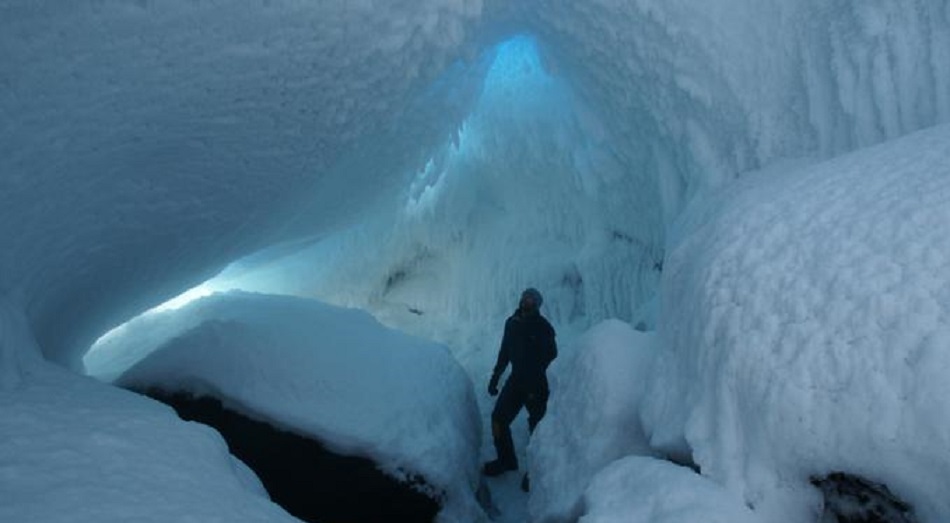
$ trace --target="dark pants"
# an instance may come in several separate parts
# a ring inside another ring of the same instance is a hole
[[[509,379],[502,389],[492,413],[492,433],[497,454],[498,460],[505,464],[517,467],[517,460],[511,433],[510,425],[523,407],[528,411],[528,418],[529,432],[532,433],[545,414],[549,392],[548,385],[546,380],[539,384],[532,387],[527,387]]]

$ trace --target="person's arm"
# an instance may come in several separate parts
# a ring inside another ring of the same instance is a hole
[[[510,326],[510,320],[505,323],[503,338],[499,350],[497,358],[489,384],[489,393],[493,395],[497,394],[497,386],[501,376],[505,371],[510,362],[509,346],[511,341]]]

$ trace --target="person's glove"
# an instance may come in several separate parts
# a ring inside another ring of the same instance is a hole
[[[498,375],[493,375],[489,381],[488,390],[489,395],[495,397],[498,393]]]

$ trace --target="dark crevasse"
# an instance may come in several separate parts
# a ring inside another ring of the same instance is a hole
[[[390,521],[411,522],[432,522],[440,508],[439,502],[419,491],[426,483],[419,477],[408,483],[397,480],[381,472],[373,461],[364,458],[338,455],[330,451],[319,442],[250,418],[224,406],[221,400],[210,396],[197,397],[188,393],[149,389],[134,391],[171,406],[183,420],[199,422],[213,427],[224,437],[232,453],[256,472],[274,502],[296,517],[309,522],[326,521],[366,522]]]
[[[912,507],[892,493],[886,485],[851,474],[836,472],[822,477],[813,477],[810,482],[821,490],[825,503],[821,523],[918,523]]]

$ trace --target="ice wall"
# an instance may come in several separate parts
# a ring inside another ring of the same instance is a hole
[[[480,12],[480,1],[438,1],[374,4],[370,2],[197,2],[4,0],[0,2],[0,291],[19,295],[46,355],[70,365],[102,331],[210,276],[228,261],[304,229],[311,234],[358,214],[375,197],[402,181],[377,165],[397,167],[425,153],[426,141],[452,127],[470,81],[451,75],[468,27]],[[358,157],[378,162],[371,170]]]
[[[943,0],[856,2],[723,0],[711,2],[641,0],[628,2],[541,2],[520,14],[559,59],[563,72],[606,115],[619,150],[641,168],[634,173],[655,184],[667,217],[674,216],[690,193],[781,158],[817,155],[825,157],[895,137],[950,118],[950,11]]]

